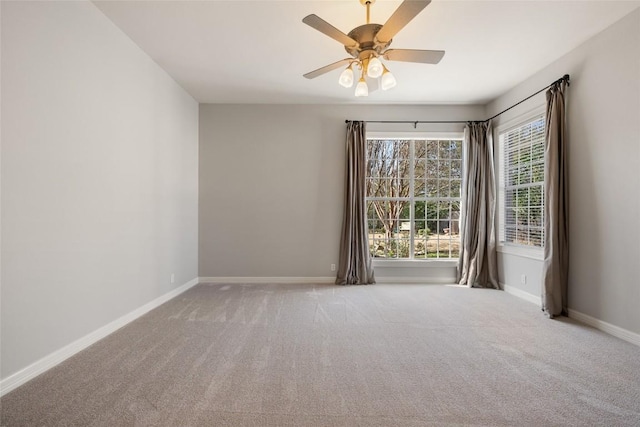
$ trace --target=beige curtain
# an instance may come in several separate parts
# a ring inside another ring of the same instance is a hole
[[[546,117],[544,212],[544,234],[545,238],[542,295],[542,307],[546,314],[552,318],[558,315],[567,315],[567,290],[569,257],[568,248],[568,188],[567,181],[565,95],[567,82],[563,80],[552,85],[546,93],[547,104]]]
[[[366,151],[365,122],[351,121],[347,126],[346,157],[345,196],[342,232],[340,243],[340,251],[339,266],[335,283],[341,285],[362,284],[371,284],[375,283],[374,273],[367,238],[366,210],[365,201],[365,155]]]
[[[499,289],[497,273],[497,259],[495,235],[495,177],[492,126],[490,121],[469,123],[466,127],[464,135],[463,158],[465,164],[463,170],[461,219],[461,240],[460,255],[458,265],[458,283],[470,287],[482,287]]]

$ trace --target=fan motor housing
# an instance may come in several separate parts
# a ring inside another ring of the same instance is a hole
[[[390,40],[384,44],[380,44],[376,39],[377,34],[383,26],[379,24],[366,24],[355,28],[348,33],[348,36],[358,42],[359,46],[357,47],[351,47],[345,46],[345,50],[354,58],[358,58],[361,54],[363,52],[373,51],[378,54],[389,46],[392,40]]]

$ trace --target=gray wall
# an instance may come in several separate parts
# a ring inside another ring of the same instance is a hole
[[[345,118],[394,120],[480,119],[486,117],[483,106],[373,106],[201,105],[200,110],[200,153],[198,157],[198,105],[90,3],[62,2],[2,2],[2,53],[1,264],[2,379],[184,283],[198,276],[198,159],[200,163],[200,195],[199,272],[200,276],[299,277],[330,277],[329,264],[337,262],[342,209]],[[569,110],[570,123],[571,235],[570,308],[640,334],[640,287],[636,286],[640,271],[640,189],[636,171],[640,170],[640,11],[635,12],[487,106],[490,115],[568,72],[572,75]],[[510,255],[500,255],[501,281],[538,296],[540,262]],[[502,117],[505,121],[543,102],[542,95]],[[460,126],[420,126],[419,130],[461,130]],[[528,285],[518,285],[522,273],[529,275]],[[392,130],[391,126],[370,126],[371,130]]]
[[[489,105],[487,114],[493,114],[567,73],[571,75],[568,104],[569,141],[568,147],[570,200],[570,251],[569,308],[636,333],[640,333],[640,287],[637,282],[640,275],[640,181],[637,176],[640,169],[640,10],[637,10],[532,77]],[[541,262],[504,254],[500,258],[501,280],[507,284],[539,296]],[[502,120],[508,120],[537,105],[544,104],[544,94],[503,115]],[[534,278],[526,287],[519,284],[521,273]]]
[[[475,106],[397,106],[227,105],[203,104],[200,108],[200,147],[199,276],[204,277],[324,277],[335,276],[329,265],[338,262],[339,242],[342,218],[346,126],[345,119],[392,120],[472,120],[484,117],[484,108]],[[464,125],[419,125],[418,130],[461,131]],[[413,125],[372,125],[369,130],[412,130]]]
[[[1,297],[2,379],[192,279],[197,276],[197,172],[198,104],[89,2],[2,2],[1,40],[2,142],[1,174],[2,292]],[[170,274],[175,273],[175,283],[170,284]]]

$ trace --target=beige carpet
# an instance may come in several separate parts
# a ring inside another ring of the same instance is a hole
[[[565,318],[558,320],[547,320],[536,306],[499,291],[472,289],[450,286],[393,285],[349,286],[273,284],[265,285],[214,285],[200,284],[1,399],[1,425],[12,426],[166,426],[520,426],[640,426],[640,348]]]

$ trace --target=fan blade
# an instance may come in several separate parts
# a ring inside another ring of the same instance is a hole
[[[312,79],[331,71],[346,65],[354,59],[352,58],[346,58],[336,62],[315,70],[311,72],[304,74],[303,76],[308,79]]]
[[[392,61],[413,62],[417,63],[438,64],[446,52],[439,50],[424,50],[402,49],[389,49],[382,54],[383,58]]]
[[[316,15],[314,13],[303,18],[302,22],[306,24],[341,43],[347,47],[354,48],[358,46],[358,42],[347,35],[327,22]]]
[[[387,43],[419,13],[428,5],[430,4],[431,0],[405,0],[392,15],[376,35],[378,41],[383,44]]]

